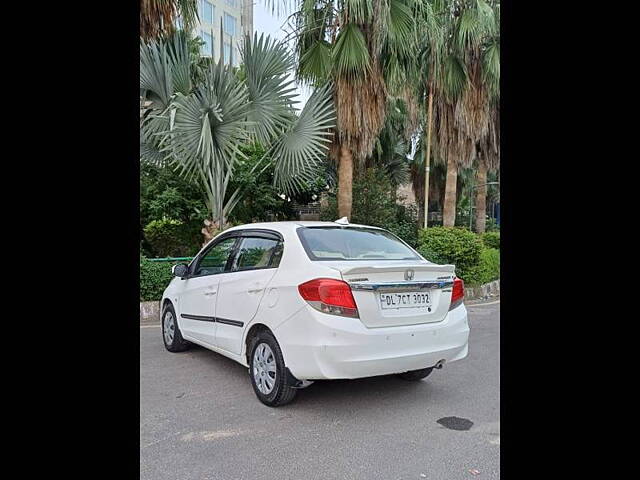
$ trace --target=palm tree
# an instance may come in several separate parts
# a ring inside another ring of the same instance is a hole
[[[157,38],[164,35],[172,33],[175,29],[176,18],[181,18],[185,30],[190,31],[195,24],[198,17],[197,0],[140,0],[140,37],[145,40],[149,40]]]
[[[448,138],[450,142],[445,148],[447,159],[447,178],[443,219],[443,225],[452,227],[455,223],[456,203],[456,180],[458,167],[470,167],[477,153],[477,144],[489,134],[491,92],[499,88],[499,46],[497,52],[497,61],[488,57],[495,57],[496,51],[493,47],[499,40],[499,24],[496,19],[499,6],[499,1],[463,0],[454,4],[450,51],[464,72],[465,81],[461,92],[447,105],[443,107],[443,116],[449,125]]]
[[[427,171],[430,166],[431,150],[447,165],[443,214],[443,226],[453,226],[455,222],[458,168],[471,166],[476,156],[476,145],[488,132],[489,97],[486,85],[497,78],[499,84],[499,72],[489,70],[495,67],[495,63],[486,61],[487,53],[492,42],[499,38],[499,26],[492,6],[500,4],[496,0],[447,0],[425,0],[424,14],[421,18],[420,25],[425,39],[420,62],[425,66],[420,82],[426,115],[424,132],[425,156],[423,165]],[[422,175],[423,181],[427,181],[428,175]]]
[[[496,34],[488,41],[483,53],[483,87],[487,92],[489,107],[489,113],[487,117],[487,131],[478,143],[478,163],[476,183],[478,186],[476,196],[476,232],[484,233],[486,226],[487,171],[494,171],[499,168],[500,158],[500,37],[500,5],[497,1],[493,6],[497,29]]]
[[[298,60],[297,78],[314,86],[330,82],[334,85],[333,95],[337,118],[336,133],[331,151],[338,165],[338,212],[340,216],[351,217],[354,163],[362,164],[372,153],[386,116],[388,93],[412,96],[405,87],[418,70],[417,45],[418,40],[415,17],[422,2],[418,0],[299,0],[292,2],[297,9],[292,16],[294,28],[293,36]],[[289,0],[268,0],[274,9],[289,5]]]
[[[192,70],[192,57],[187,36],[180,32],[163,39],[140,43],[140,88],[144,95],[144,110],[141,122],[141,157],[159,162],[171,162],[182,175],[199,183],[205,191],[211,219],[202,233],[207,237],[225,228],[227,217],[245,192],[237,190],[228,194],[227,190],[236,162],[245,157],[239,147],[252,142],[258,142],[267,148],[263,163],[257,163],[253,170],[265,169],[271,160],[275,168],[274,183],[285,192],[292,193],[305,188],[325,159],[335,118],[329,85],[315,91],[299,115],[295,114],[291,84],[287,77],[294,64],[292,56],[284,45],[263,36],[245,39],[241,54],[244,65],[240,72],[228,65],[211,61],[194,77]]]
[[[499,113],[499,105],[492,105],[491,112],[489,130],[488,134],[478,143],[478,155],[476,181],[477,188],[476,195],[476,233],[484,233],[486,228],[486,206],[487,194],[488,172],[498,170],[500,161],[500,136]]]
[[[393,98],[388,98],[387,113],[383,127],[378,136],[372,153],[365,161],[365,167],[378,167],[382,169],[390,180],[393,187],[397,189],[401,185],[407,183],[410,179],[410,173],[409,169],[411,161],[408,157],[411,151],[411,142],[415,127],[411,122],[411,114],[408,110],[409,105],[401,98]]]

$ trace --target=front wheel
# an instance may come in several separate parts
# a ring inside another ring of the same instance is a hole
[[[249,371],[254,392],[260,401],[267,406],[274,407],[286,404],[292,401],[297,393],[296,389],[285,384],[285,365],[281,350],[274,336],[269,331],[261,331],[252,342]]]
[[[410,381],[418,381],[427,377],[433,370],[433,366],[428,368],[422,369],[405,372],[398,374],[399,377],[405,380]]]
[[[174,308],[171,303],[167,303],[162,313],[162,329],[164,344],[166,349],[171,352],[180,352],[188,349],[190,344],[185,340],[183,338],[179,329]]]

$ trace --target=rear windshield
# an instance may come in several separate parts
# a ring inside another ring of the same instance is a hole
[[[315,260],[365,260],[369,259],[390,260],[420,259],[411,249],[390,233],[383,230],[360,228],[324,227],[307,227],[296,230],[310,259]]]

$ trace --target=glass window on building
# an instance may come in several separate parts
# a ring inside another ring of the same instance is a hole
[[[202,22],[210,24],[214,24],[214,18],[215,8],[212,3],[207,0],[202,0],[201,9],[201,18]]]
[[[236,19],[234,16],[230,15],[225,12],[224,15],[224,32],[232,36],[235,36],[236,28]]]
[[[210,56],[213,56],[213,42],[214,40],[211,34],[206,32],[203,29],[201,32],[201,37],[204,42],[204,44],[202,47],[202,54]]]
[[[231,52],[231,47],[230,43],[225,42],[224,45],[224,63],[227,64],[230,62]]]

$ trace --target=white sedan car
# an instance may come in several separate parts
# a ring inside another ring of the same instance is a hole
[[[467,356],[469,329],[463,298],[463,282],[454,276],[454,266],[432,264],[394,235],[381,228],[337,222],[293,222],[251,224],[230,228],[213,239],[190,263],[173,266],[174,276],[161,299],[164,346],[171,352],[183,351],[194,343],[224,355],[248,367],[254,391],[261,402],[272,407],[291,402],[298,390],[318,379],[349,379],[397,373],[406,380],[420,380],[445,363],[461,359]]]

